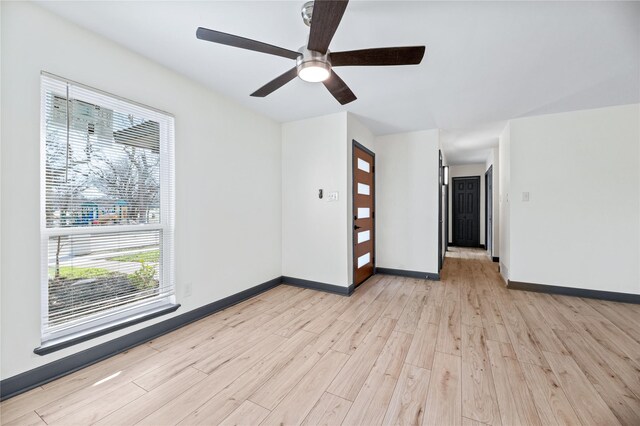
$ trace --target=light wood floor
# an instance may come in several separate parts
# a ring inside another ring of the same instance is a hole
[[[640,306],[509,290],[505,289],[495,266],[481,251],[459,250],[450,253],[440,282],[377,275],[360,287],[350,298],[283,285],[184,328],[85,369],[1,403],[2,424],[114,424],[246,424],[325,424],[366,425],[389,424],[537,425],[541,424],[640,425]]]

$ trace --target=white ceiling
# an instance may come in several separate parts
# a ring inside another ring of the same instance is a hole
[[[422,65],[399,67],[342,67],[336,70],[359,98],[353,103],[341,107],[321,84],[307,83],[297,79],[265,98],[253,98],[248,95],[295,64],[292,60],[196,40],[195,31],[199,25],[296,50],[305,43],[309,31],[300,18],[300,8],[304,1],[170,2],[38,2],[45,8],[197,81],[256,111],[283,122],[347,110],[357,114],[374,133],[382,134],[436,128],[444,129],[445,151],[451,163],[483,161],[487,146],[495,144],[506,120],[523,116],[640,102],[640,2],[499,2],[351,1],[331,45],[333,51],[378,47],[426,44],[427,50]]]

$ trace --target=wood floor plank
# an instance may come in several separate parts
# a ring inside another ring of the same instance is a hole
[[[247,400],[242,403],[238,408],[220,423],[220,426],[232,426],[255,425],[259,424],[271,413],[267,409]]]
[[[395,326],[396,320],[388,318],[380,318],[368,334],[363,343],[351,356],[347,362],[344,368],[328,388],[327,391],[350,401],[354,401],[365,381]]]
[[[452,300],[445,300],[443,306],[442,317],[439,326],[438,337],[436,347],[436,351],[458,356],[461,356],[461,323],[460,302]]]
[[[416,283],[408,279],[401,278],[401,287],[386,307],[382,315],[383,317],[398,320],[403,312],[404,308],[409,301],[414,288],[415,288]]]
[[[480,422],[464,417],[462,419],[462,426],[483,426],[484,424]]]
[[[332,294],[326,294],[326,297],[306,310],[300,315],[293,320],[286,324],[273,333],[286,337],[290,337],[297,331],[304,328],[308,325],[315,319],[330,309],[338,300],[344,297]]]
[[[627,356],[621,355],[635,362],[635,366],[640,366],[640,343],[637,342],[626,333],[622,331],[614,324],[606,319],[601,321],[596,321],[582,322],[576,328],[577,332],[585,331],[600,343],[601,346],[606,347],[613,351],[614,348]]]
[[[394,331],[389,338],[360,391],[354,401],[344,421],[345,424],[377,425],[382,424],[387,408],[391,399],[412,339],[412,335],[400,332]]]
[[[533,364],[524,365],[523,371],[526,381],[534,400],[542,424],[547,425],[555,425],[576,426],[581,424],[552,370],[547,367],[543,367]]]
[[[348,354],[352,354],[360,346],[367,335],[379,319],[385,307],[386,306],[381,303],[373,301],[369,306],[368,309],[361,313],[361,315],[354,321],[352,325],[333,346],[332,349],[341,352]]]
[[[429,370],[408,364],[405,364],[402,370],[387,410],[383,423],[385,425],[414,425],[418,426],[422,424],[424,417],[424,408],[427,396],[430,374]]]
[[[480,305],[476,288],[477,284],[469,280],[464,280],[461,289],[462,294],[461,301],[461,323],[470,326],[483,327]]]
[[[542,315],[534,305],[528,303],[528,299],[523,297],[521,302],[517,307],[525,322],[529,330],[533,333],[534,339],[539,349],[545,351],[558,353],[567,355],[567,351],[562,343],[557,337],[551,328],[548,327]]]
[[[583,424],[614,425],[621,424],[603,400],[576,363],[571,356],[558,354],[549,352],[544,354],[550,366],[579,418]]]
[[[414,289],[407,304],[405,306],[396,326],[396,331],[412,334],[415,333],[422,309],[428,298],[428,291],[424,287],[424,286],[414,281]]]
[[[318,401],[309,413],[303,422],[301,426],[324,426],[339,425],[343,423],[344,418],[351,406],[352,402],[329,393],[325,392]]]
[[[406,359],[406,363],[419,367],[430,370],[432,366],[436,347],[438,332],[438,325],[430,323],[420,324],[419,325],[415,333]]]
[[[128,404],[103,418],[94,424],[101,425],[132,425],[138,423],[181,394],[208,376],[197,369],[189,368],[164,384],[141,396],[132,403]],[[171,418],[165,418],[163,422],[171,421]]]
[[[149,358],[147,370],[135,375],[134,379],[138,385],[149,391],[170,379],[184,370],[193,366],[207,373],[212,371],[247,350],[247,344],[253,345],[265,337],[268,333],[260,326],[260,322],[272,317],[268,315],[258,314],[255,318],[237,327],[228,327],[221,330],[207,339],[206,343],[187,348],[186,352],[179,349],[184,349],[181,345],[166,349],[159,355]]]
[[[507,369],[504,362],[499,342],[488,341],[487,343],[491,364],[491,369],[494,380],[496,391],[497,402],[499,406],[501,416],[502,424],[506,426],[511,425],[524,424],[520,419],[515,400],[510,388]]]
[[[374,277],[375,279],[369,282],[369,281],[359,287],[360,292],[351,296],[353,300],[340,316],[337,318],[342,321],[353,322],[365,311],[370,303],[374,301],[381,292],[385,289],[388,284],[388,280],[385,280],[381,277]]]
[[[441,288],[437,289],[435,285],[433,285],[427,297],[427,301],[423,307],[420,317],[419,322],[424,323],[428,323],[436,325],[436,326],[440,324],[442,314],[443,300],[441,296],[436,293],[440,292],[444,290]]]
[[[632,347],[637,346],[638,351],[636,358],[640,359],[640,344],[635,345],[633,339],[612,332],[607,331],[607,323],[594,319],[576,326],[577,331],[585,341],[588,346],[595,352],[600,359],[606,360],[607,364],[624,383],[629,387],[636,397],[640,397],[640,361],[630,357],[625,351],[627,344]],[[629,353],[633,354],[634,349],[629,349]]]
[[[278,404],[291,390],[319,361],[330,349],[332,345],[352,324],[342,321],[336,321],[323,333],[312,340],[310,342],[287,367],[287,369],[279,372],[270,377],[260,388],[249,397],[250,400],[272,411]]]
[[[495,301],[491,295],[489,289],[485,289],[486,293],[479,296],[478,300],[480,308],[480,314],[483,327],[486,333],[487,339],[506,343],[510,343],[510,341],[508,333],[498,307]]]
[[[342,353],[330,350],[323,357],[317,364],[291,391],[285,398],[271,413],[262,423],[268,425],[275,424],[299,424],[304,420],[324,393],[326,388],[346,363],[349,356]]]
[[[86,404],[78,409],[54,421],[46,421],[50,425],[88,425],[96,422],[128,404],[133,402],[144,395],[147,392],[133,383],[130,383],[117,389],[94,402]]]
[[[609,364],[609,360],[600,358],[592,345],[588,344],[578,333],[558,330],[556,332],[567,348],[571,356],[608,406],[622,424],[640,424],[640,400],[614,371]]]
[[[388,276],[382,276],[381,281],[385,283],[385,287],[376,297],[373,301],[378,302],[384,306],[385,306],[391,302],[396,294],[402,286],[402,282],[395,277],[386,275]]]
[[[486,338],[482,327],[462,325],[462,372],[461,376],[462,384],[462,416],[487,424],[494,425],[501,425],[500,414],[497,403],[496,395],[486,343]]]
[[[314,318],[307,324],[303,328],[303,330],[319,334],[323,332],[327,327],[337,320],[337,319],[348,306],[350,302],[349,297],[343,297],[334,304]]]
[[[632,338],[637,342],[640,343],[640,327],[637,326],[637,318],[634,322],[634,317],[632,313],[626,310],[620,309],[616,303],[593,299],[589,299],[584,301],[587,303],[600,313],[607,319]]]
[[[519,364],[518,360],[510,357],[503,356],[503,344],[492,341],[487,341],[487,349],[491,365],[491,370],[496,391],[497,400],[503,425],[517,425],[521,424],[534,425],[542,424],[541,423]]]
[[[289,339],[278,336],[273,336],[269,343],[248,353],[249,357],[243,361],[245,369],[237,372],[236,368],[225,368],[211,374],[205,379],[164,405],[146,418],[143,422],[150,425],[162,423],[166,423],[168,417],[176,424],[187,417],[204,404],[210,402],[220,394],[226,400],[230,399],[229,393],[236,391],[235,385],[240,385],[245,394],[227,404],[222,403],[215,421],[220,422],[238,408],[241,403],[249,396],[248,391],[253,392],[276,370],[285,366],[291,362],[299,351],[317,337],[315,334],[301,331]],[[256,374],[256,369],[262,369],[261,374]],[[253,387],[249,385],[253,382]]]
[[[429,387],[427,398],[425,403],[423,425],[427,426],[438,425],[461,425],[462,421],[461,370],[461,358],[453,355],[437,352],[434,359],[433,367],[430,374]]]
[[[544,367],[548,366],[547,362],[540,349],[534,335],[527,325],[519,310],[515,301],[511,299],[508,290],[495,288],[494,293],[498,298],[498,303],[513,347],[520,361],[539,365]]]
[[[47,425],[35,411],[31,411],[11,421],[5,423],[4,418],[2,418],[2,425],[11,426],[45,426]]]
[[[529,292],[523,292],[531,304],[536,307],[543,317],[545,322],[550,328],[555,329],[573,331],[574,327],[570,320],[563,315],[556,307],[551,295],[550,294]]]

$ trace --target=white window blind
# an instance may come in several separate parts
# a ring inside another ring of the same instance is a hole
[[[174,206],[174,120],[171,115],[43,72],[41,78],[41,158],[42,324],[42,343],[78,335],[158,309],[174,303],[174,267],[173,262]]]

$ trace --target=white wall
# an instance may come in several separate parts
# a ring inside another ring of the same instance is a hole
[[[349,260],[351,255],[348,249],[348,238],[350,231],[348,224],[348,184],[347,114],[343,112],[325,116],[282,124],[282,275],[347,287],[349,283]],[[333,191],[340,193],[338,201],[328,201],[327,194]],[[325,196],[319,200],[318,190],[323,189]]]
[[[491,148],[491,151],[485,163],[485,170],[487,170],[491,167],[493,167],[492,171],[493,181],[492,195],[493,217],[493,221],[492,228],[493,232],[492,251],[488,254],[493,257],[499,257],[499,225],[500,217],[499,194],[499,178],[500,174],[499,159],[499,147]],[[489,244],[487,236],[485,234],[485,239],[488,248]]]
[[[476,163],[478,164],[454,165],[450,165],[449,170],[449,239],[451,243],[453,240],[453,191],[452,178],[457,177],[480,176],[480,244],[485,244],[485,176],[486,168],[484,163]]]
[[[438,208],[439,186],[438,166],[439,130],[424,131],[382,136],[375,139],[377,192],[376,197],[377,253],[377,267],[434,273],[438,273]]]
[[[510,189],[511,171],[510,153],[511,143],[511,130],[510,123],[508,123],[502,133],[499,139],[499,150],[498,154],[500,168],[499,173],[499,237],[500,257],[499,261],[500,267],[500,272],[505,280],[509,280],[510,258],[510,216],[510,198],[509,193]]]
[[[516,281],[617,292],[640,294],[640,274],[638,268],[640,256],[640,106],[636,104],[519,119],[511,121],[510,182],[511,186],[510,215],[510,258],[509,279]],[[522,192],[529,192],[530,201],[526,202],[522,200]]]
[[[164,316],[45,356],[37,356],[31,351],[40,344],[40,238],[39,234],[40,130],[40,71],[44,70],[175,114],[176,128],[176,278],[178,301],[182,306],[174,315],[180,314],[269,280],[281,275],[281,129],[279,124],[249,111],[190,81],[105,39],[65,21],[32,4],[19,2],[2,2],[1,24],[2,146],[1,180],[2,186],[1,301],[1,378],[6,378],[168,318]],[[184,297],[184,284],[191,282],[192,297]]]
[[[282,244],[283,256],[282,265],[283,275],[346,287],[353,283],[353,261],[352,238],[353,215],[352,194],[352,141],[355,140],[374,152],[374,136],[353,114],[342,112],[283,124],[282,141],[282,184],[283,202],[282,207],[283,239]],[[340,199],[336,202],[327,200],[328,192],[338,191]],[[317,191],[322,188],[326,197],[319,200]]]

